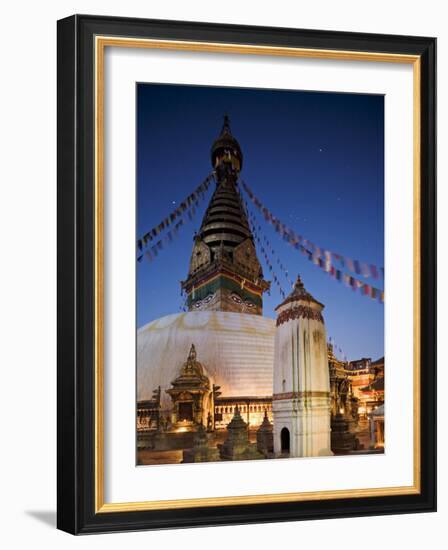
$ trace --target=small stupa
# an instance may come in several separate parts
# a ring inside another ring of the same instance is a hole
[[[257,450],[261,453],[267,458],[273,451],[273,426],[269,419],[267,413],[265,409],[263,421],[258,430],[257,431]]]
[[[227,426],[228,435],[224,443],[218,446],[221,459],[226,460],[246,460],[263,458],[263,455],[258,452],[255,445],[250,443],[249,439],[248,426],[241,416],[238,406],[235,409],[234,415],[231,421]]]

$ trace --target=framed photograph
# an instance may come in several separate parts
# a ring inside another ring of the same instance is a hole
[[[77,15],[58,21],[58,528],[74,534],[435,511],[436,507],[435,107],[436,39]]]

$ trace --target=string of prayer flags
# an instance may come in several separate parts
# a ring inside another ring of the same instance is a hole
[[[198,194],[195,202],[194,202],[188,211],[186,216],[177,221],[168,231],[166,235],[150,246],[141,254],[137,257],[137,261],[141,263],[144,256],[151,262],[158,256],[159,252],[165,248],[165,245],[171,243],[177,235],[181,227],[188,221],[192,221],[199,205],[200,200],[204,198],[205,194]]]
[[[293,230],[289,228],[274,216],[255,195],[245,182],[241,180],[241,184],[251,201],[263,216],[266,221],[271,224],[284,241],[294,246],[300,244],[311,250],[316,265],[319,259],[323,259],[328,267],[333,263],[336,263],[352,272],[367,278],[380,279],[380,274],[384,280],[384,267],[380,268],[372,264],[368,264],[359,260],[354,260],[346,256],[319,247],[315,244]]]
[[[149,242],[153,240],[161,234],[166,229],[172,226],[177,218],[181,216],[195,203],[200,199],[203,199],[210,185],[214,178],[214,174],[212,173],[183,201],[180,204],[171,214],[166,217],[156,226],[142,236],[137,242],[138,250],[141,251],[148,246]],[[189,220],[192,219],[191,209],[188,213]]]
[[[298,242],[294,242],[288,241],[288,243],[303,254],[307,260],[311,262],[337,281],[343,283],[354,291],[360,290],[363,296],[367,296],[380,303],[384,303],[384,291],[372,286],[341,270],[332,265],[327,254],[323,254],[323,257],[318,253],[307,248]],[[253,231],[261,247],[261,251],[265,256],[265,249],[261,243],[254,227],[258,227],[261,233],[261,227],[254,224],[253,220],[254,218],[249,211],[249,221],[253,227]]]
[[[252,212],[248,208],[246,203],[246,210],[249,216],[249,220],[252,225],[253,231],[255,234],[255,227],[258,231],[258,235],[262,234],[262,238],[265,245],[269,252],[275,259],[277,264],[283,273],[287,281],[290,288],[294,286],[293,280],[289,277],[289,271],[285,267],[281,261],[278,255],[275,251],[272,245],[266,236],[262,233],[262,229],[260,225]]]
[[[249,222],[251,226],[252,233],[254,234],[256,240],[259,245],[262,254],[265,260],[267,266],[272,276],[273,281],[275,282],[283,299],[285,299],[286,295],[278,278],[275,272],[270,259],[265,248],[264,247],[253,223],[253,219],[251,217],[249,212]]]
[[[369,284],[362,281],[347,273],[345,273],[333,266],[329,270],[324,262],[320,261],[318,266],[330,276],[339,282],[343,282],[348,287],[355,291],[360,291],[363,296],[366,296],[381,303],[384,303],[384,291],[381,290]],[[306,251],[306,255],[310,260],[310,251]]]

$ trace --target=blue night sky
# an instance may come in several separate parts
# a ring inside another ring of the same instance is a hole
[[[241,177],[264,204],[285,224],[317,245],[352,258],[384,266],[384,96],[370,95],[149,84],[137,84],[137,239],[157,225],[211,173],[210,147],[221,130],[224,112],[229,114],[233,134],[240,143],[244,157]],[[336,281],[285,242],[248,201],[249,207],[260,221],[262,230],[294,280],[299,272],[307,290],[325,305],[324,316],[328,333],[342,350],[349,360],[364,357],[378,358],[384,354],[384,306]],[[152,263],[145,258],[137,266],[137,327],[170,313],[178,313],[184,302],[180,293],[180,281],[187,277],[194,232],[198,229],[215,184],[213,183],[193,220],[185,223],[172,243],[166,245]],[[273,280],[270,296],[264,295],[264,316],[275,317],[274,309],[282,299]],[[291,289],[273,257],[272,263],[286,293]],[[272,280],[263,257],[259,252],[265,278]],[[365,280],[379,288],[384,288],[381,280]]]

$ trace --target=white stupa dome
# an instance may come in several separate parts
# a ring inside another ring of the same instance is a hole
[[[272,396],[275,328],[276,321],[269,318],[250,314],[216,311],[199,311],[169,315],[151,322],[137,331],[137,401],[152,399],[152,391],[161,386],[162,407],[170,406],[170,399],[165,390],[171,387],[171,383],[179,374],[181,367],[185,363],[192,343],[196,347],[197,359],[202,365],[213,383],[221,386],[222,397],[263,396]]]

